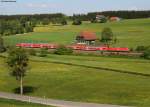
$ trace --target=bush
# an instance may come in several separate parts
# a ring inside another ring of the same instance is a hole
[[[50,23],[48,18],[44,18],[46,19],[43,19],[42,24],[44,25],[48,25]]]
[[[132,53],[134,50],[134,48],[131,47],[130,50]]]
[[[61,22],[62,25],[67,25],[67,22],[64,18]]]
[[[36,56],[36,51],[33,49],[29,49],[28,51],[29,55]]]
[[[94,17],[91,21],[91,23],[97,23],[96,19]]]
[[[100,22],[101,23],[106,23],[107,22],[107,18],[105,17],[101,19]]]
[[[141,52],[145,51],[148,47],[142,46],[137,46],[136,51]]]
[[[70,48],[68,48],[62,45],[63,46],[58,46],[60,47],[56,49],[54,53],[60,55],[69,55],[73,53],[73,50]]]
[[[39,56],[42,57],[46,57],[48,53],[47,49],[45,48],[41,48]]]
[[[6,48],[4,47],[2,48],[0,48],[0,53],[7,51],[6,50]]]
[[[146,59],[150,59],[150,47],[148,48],[144,51],[144,53],[143,57]]]
[[[4,42],[2,37],[0,37],[0,53],[3,52],[7,51],[6,50],[6,48],[4,46]]]
[[[82,23],[82,21],[80,20],[74,20],[72,24],[75,25],[81,25]]]

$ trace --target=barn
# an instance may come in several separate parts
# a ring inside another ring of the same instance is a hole
[[[77,44],[78,43],[83,43],[89,45],[95,44],[95,42],[97,39],[96,34],[94,32],[86,31],[82,31],[84,32],[80,32],[76,37]]]

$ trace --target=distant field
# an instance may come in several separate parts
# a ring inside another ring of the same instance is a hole
[[[77,56],[65,56],[49,55],[48,58],[31,57],[31,59],[36,61],[30,61],[30,65],[26,78],[25,76],[24,85],[33,89],[33,92],[28,93],[28,95],[38,96],[43,97],[50,98],[67,100],[76,101],[90,102],[97,103],[104,103],[113,104],[126,105],[144,107],[149,107],[150,105],[150,77],[143,76],[125,73],[111,72],[113,71],[90,68],[82,66],[70,65],[64,64],[52,63],[53,61],[62,62],[66,62],[83,65],[87,65],[93,67],[101,67],[125,70],[133,72],[138,72],[143,73],[150,74],[150,68],[148,60],[137,59],[119,58],[99,57]],[[9,76],[9,71],[4,62],[7,61],[3,58],[0,58],[0,87],[0,91],[8,92],[12,92],[18,85],[15,78]]]
[[[51,106],[47,106],[35,104],[29,103],[20,102],[20,101],[11,100],[1,99],[0,97],[0,107],[53,107]]]
[[[113,46],[116,46],[134,48],[137,46],[142,45],[146,45],[146,46],[150,45],[149,40],[150,42],[150,19],[135,19],[133,20],[125,20],[118,22],[116,22],[101,24],[100,23],[92,24],[88,22],[84,22],[82,25],[78,26],[69,25],[65,26],[58,26],[50,25],[41,27],[37,27],[33,30],[36,32],[27,34],[14,36],[5,37],[5,43],[11,45],[15,45],[16,43],[25,42],[29,42],[38,43],[42,42],[64,44],[69,44],[73,43],[77,34],[82,31],[87,30],[96,32],[98,38],[99,37],[100,37],[102,29],[105,27],[111,27],[115,35],[119,41]]]

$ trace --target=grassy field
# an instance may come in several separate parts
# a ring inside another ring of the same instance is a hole
[[[61,56],[49,54],[46,58],[36,57],[31,57],[30,64],[27,74],[24,80],[24,85],[28,95],[57,99],[76,101],[90,102],[97,103],[104,103],[111,104],[126,105],[144,107],[150,107],[150,61],[142,59],[134,58],[108,57],[81,56],[69,56],[65,55]],[[97,23],[93,24],[85,22],[80,26],[66,25],[68,26],[56,26],[52,25],[44,26],[39,26],[34,29],[35,32],[27,34],[21,35],[10,36],[4,37],[5,43],[10,45],[14,45],[21,42],[46,43],[50,43],[69,44],[73,43],[76,35],[80,32],[84,30],[88,30],[96,32],[97,36],[100,37],[101,32],[104,27],[111,27],[115,35],[120,40],[113,46],[131,47],[135,48],[136,46],[143,45],[150,46],[150,19],[136,19],[132,20],[124,20],[119,22],[115,22],[102,24]],[[18,84],[15,79],[9,75],[9,70],[6,64],[6,59],[0,57],[0,91],[9,92],[14,92],[18,86]]]
[[[70,56],[64,55],[63,56],[57,55],[50,55],[52,54],[48,55],[48,58],[45,58],[33,57],[32,60],[36,59],[35,60],[50,62],[55,62],[66,63],[70,63],[76,65],[95,67],[106,68],[110,69],[126,71],[140,73],[146,74],[150,74],[150,71],[147,69],[150,69],[150,61],[148,60],[141,59],[135,58],[126,58],[105,57],[83,56],[74,56],[68,55]]]
[[[49,55],[48,58],[44,58],[32,57],[31,59],[36,61],[30,61],[30,66],[27,75],[24,80],[24,85],[33,91],[26,94],[30,95],[43,97],[50,98],[67,100],[76,101],[93,102],[98,103],[103,103],[135,106],[144,107],[149,107],[150,105],[150,77],[125,73],[121,73],[105,70],[90,68],[82,66],[74,66],[65,64],[51,63],[55,61],[60,62],[67,62],[76,64],[92,66],[93,67],[97,66],[102,67],[109,67],[115,69],[121,69],[133,72],[140,72],[149,74],[150,64],[149,60],[136,59],[120,58],[98,57],[76,56],[65,56]],[[15,78],[9,76],[9,71],[6,66],[4,58],[0,58],[0,69],[1,67],[0,74],[0,91],[10,92],[14,92],[14,90],[18,85]]]
[[[136,19],[132,20],[125,20],[118,22],[107,23],[103,24],[98,24],[100,23],[93,24],[86,22],[79,26],[68,25],[66,26],[56,26],[52,25],[46,26],[40,26],[35,28],[34,31],[36,32],[27,34],[14,36],[5,37],[5,43],[11,45],[22,42],[31,42],[35,43],[40,42],[53,43],[66,44],[70,44],[74,42],[76,35],[80,32],[85,30],[92,31],[96,32],[98,38],[99,37],[100,39],[101,32],[104,27],[109,27],[113,29],[114,34],[117,38],[119,41],[113,46],[130,47],[134,48],[137,46],[142,45],[146,45],[146,46],[150,45],[149,40],[150,42],[150,19]]]
[[[35,104],[27,103],[22,102],[13,100],[10,100],[0,99],[0,107],[53,107],[51,106],[47,106]]]

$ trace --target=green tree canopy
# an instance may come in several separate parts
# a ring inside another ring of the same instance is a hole
[[[43,25],[48,25],[50,22],[48,18],[44,18],[42,22]]]
[[[82,23],[82,21],[78,19],[75,19],[72,24],[75,25],[81,25]]]
[[[46,57],[48,53],[48,49],[46,48],[41,48],[40,51],[39,56],[42,57]]]
[[[4,42],[3,43],[3,39],[0,35],[0,53],[5,51]]]
[[[62,25],[67,25],[67,20],[66,19],[62,19],[61,22]]]
[[[60,55],[69,55],[73,53],[73,50],[70,48],[65,47],[64,45],[60,45],[55,51],[54,53]]]
[[[150,47],[146,49],[144,53],[144,58],[149,59],[150,59]]]
[[[102,31],[101,38],[102,43],[103,42],[107,42],[106,43],[113,40],[113,35],[114,37],[112,30],[109,28],[104,28]]]

